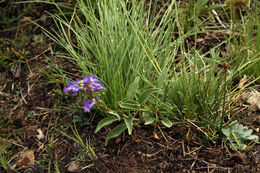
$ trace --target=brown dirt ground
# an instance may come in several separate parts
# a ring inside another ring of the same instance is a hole
[[[40,44],[34,40],[41,32],[35,25],[26,25],[17,29],[4,32],[0,32],[1,43],[1,50],[9,55],[11,59],[6,62],[10,65],[8,68],[1,66],[0,73],[0,117],[3,122],[0,126],[0,134],[2,138],[7,139],[7,143],[12,143],[15,147],[10,152],[12,155],[29,149],[34,151],[35,159],[35,165],[22,168],[17,167],[19,172],[27,172],[42,173],[47,172],[46,163],[51,163],[50,168],[51,172],[55,172],[55,160],[58,160],[58,167],[61,172],[68,172],[68,166],[72,158],[79,154],[81,147],[71,140],[61,135],[56,129],[68,129],[69,133],[73,136],[68,127],[71,123],[72,117],[66,114],[58,114],[54,107],[56,101],[59,97],[56,92],[57,86],[54,82],[47,84],[42,72],[51,70],[47,62],[46,64],[45,56],[53,56],[50,48],[55,44],[48,39]],[[107,147],[104,144],[106,134],[113,126],[107,127],[96,134],[93,133],[98,121],[94,119],[89,126],[82,126],[77,124],[78,131],[82,138],[91,138],[91,144],[97,156],[95,160],[85,157],[79,165],[79,172],[194,172],[256,172],[260,171],[260,146],[257,145],[245,152],[232,151],[226,146],[220,143],[214,144],[210,143],[200,148],[200,144],[193,135],[185,138],[185,133],[188,129],[182,129],[180,126],[176,125],[169,129],[163,128],[156,128],[156,133],[160,139],[154,139],[154,127],[143,126],[136,127],[131,137],[124,134],[109,143]],[[10,8],[9,17],[17,17],[20,22],[27,22],[22,15],[18,17],[18,12],[23,12],[26,7],[30,11],[34,6],[38,9],[24,14],[33,20],[46,15],[45,10],[50,8],[48,5],[43,5],[31,6],[30,4],[17,6]],[[18,45],[6,44],[5,39],[13,39],[29,37],[24,44],[24,48]],[[246,123],[252,128],[255,129],[259,128],[260,120],[259,116],[251,119]],[[0,30],[2,30],[14,27],[14,22],[7,23],[1,22]],[[38,140],[36,136],[38,134],[36,129],[41,129],[45,135],[44,139]],[[54,24],[48,19],[39,23],[48,28]],[[10,161],[10,165],[15,165],[20,157],[16,157]],[[63,62],[59,59],[55,59],[58,63],[70,66],[67,62]],[[49,137],[54,137],[54,145],[50,146]],[[0,166],[0,172],[14,172],[12,171],[6,171]],[[0,4],[2,8],[7,8],[7,4]],[[212,40],[206,40],[206,44],[210,44]],[[256,113],[249,112],[248,115]],[[259,131],[256,135],[260,135]],[[42,165],[46,165],[45,169]]]

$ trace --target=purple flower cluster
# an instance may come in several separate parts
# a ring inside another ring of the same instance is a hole
[[[93,91],[100,91],[101,89],[105,89],[106,91],[106,89],[103,84],[102,85],[100,81],[97,77],[93,76],[85,76],[84,75],[83,80],[84,88],[85,86],[87,92],[90,92],[90,90]]]
[[[76,82],[70,81],[69,82],[67,86],[67,87],[64,88],[64,93],[69,93],[73,96],[75,96],[78,91],[84,88],[82,87],[84,86],[80,86],[79,80],[76,80]]]
[[[97,92],[101,90],[102,89],[106,90],[106,89],[99,79],[95,76],[84,76],[82,81],[77,79],[74,83],[73,81],[69,81],[68,85],[64,89],[64,93],[68,93],[73,96],[75,96],[76,95],[78,91],[82,90],[88,92],[92,97],[92,92]],[[90,109],[95,105],[97,100],[99,100],[98,96],[96,99],[93,98],[89,100],[83,102],[83,108],[84,112],[90,112]]]

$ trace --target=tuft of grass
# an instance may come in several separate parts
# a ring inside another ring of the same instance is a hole
[[[86,138],[85,141],[83,140],[78,132],[76,127],[74,123],[74,128],[71,128],[72,131],[74,135],[74,137],[73,137],[62,131],[60,131],[62,135],[63,135],[72,140],[78,144],[82,147],[82,151],[80,151],[80,154],[83,154],[83,156],[87,156],[91,159],[93,160],[96,159],[96,155],[95,152],[91,146],[90,139]]]
[[[247,68],[239,75],[243,76],[245,74],[254,78],[252,79],[258,79],[259,82],[260,72],[260,25],[258,11],[259,11],[256,4],[255,5],[251,7],[252,8],[248,10],[250,11],[244,15],[240,14],[241,18],[240,22],[237,22],[232,25],[233,29],[234,27],[232,38],[232,42],[229,43],[231,48],[230,50],[230,54],[234,61],[237,68]]]
[[[72,19],[68,19],[64,16],[53,15],[59,31],[50,32],[45,29],[45,33],[64,48],[70,54],[62,56],[81,70],[84,75],[91,75],[98,76],[106,86],[108,90],[102,99],[105,106],[116,112],[121,118],[125,119],[125,123],[129,121],[128,129],[131,134],[133,121],[139,120],[132,118],[134,110],[124,107],[123,105],[119,106],[121,102],[136,102],[137,98],[151,88],[162,88],[167,81],[169,76],[171,63],[173,62],[179,46],[178,40],[173,40],[175,37],[175,18],[178,14],[178,10],[173,11],[173,7],[177,3],[174,1],[157,14],[153,11],[155,7],[150,6],[146,7],[144,2],[131,1],[129,5],[122,1],[100,1],[96,3],[97,9],[96,11],[89,1],[83,1],[79,0]],[[152,106],[160,102],[160,95],[153,97],[154,102]],[[62,75],[69,74],[61,70],[56,70]],[[75,38],[76,42],[72,42],[71,35]]]
[[[199,30],[202,26],[202,29],[205,25],[205,21],[206,23],[208,21],[208,17],[201,17],[204,15],[208,13],[208,14],[213,10],[218,9],[224,7],[224,5],[222,4],[213,4],[208,0],[191,0],[187,2],[181,10],[182,11],[180,17],[181,18],[180,23],[182,27],[181,33],[182,32],[190,36],[194,34],[196,30]]]
[[[59,30],[54,37],[50,32],[46,32],[50,36],[70,53],[66,58],[80,68],[81,72],[86,75],[95,75],[104,81],[109,91],[106,94],[104,100],[108,107],[115,109],[118,107],[118,102],[126,100],[127,91],[136,78],[141,77],[141,81],[138,85],[139,88],[145,89],[153,85],[150,81],[156,80],[163,70],[173,59],[178,47],[175,43],[170,42],[174,36],[174,23],[170,23],[176,14],[171,11],[173,2],[165,13],[159,26],[155,27],[158,20],[159,16],[150,16],[151,8],[146,11],[143,3],[131,2],[131,9],[129,9],[123,1],[101,1],[97,3],[98,9],[98,15],[91,6],[86,5],[83,1],[79,1],[78,8],[78,12],[73,21],[74,25],[70,25],[69,20],[55,16]],[[77,40],[77,45],[74,45],[67,34],[65,27],[69,29],[71,33]],[[147,24],[147,18],[151,18]],[[164,33],[161,32],[163,29]]]
[[[0,167],[2,167],[5,171],[9,171],[18,172],[15,168],[15,166],[11,165],[11,161],[15,159],[17,156],[18,158],[19,152],[18,154],[14,154],[13,151],[14,147],[7,139],[3,138],[0,137]]]
[[[195,3],[189,3],[187,9],[183,10],[176,1],[172,1],[158,12],[156,10],[156,4],[148,6],[143,2],[133,0],[127,3],[123,0],[109,1],[102,0],[97,2],[78,0],[73,15],[69,19],[60,9],[61,15],[52,15],[58,29],[51,31],[43,29],[46,34],[66,50],[68,54],[60,56],[80,70],[76,75],[53,64],[54,69],[64,81],[84,75],[98,76],[106,86],[107,90],[101,98],[99,112],[106,117],[99,122],[96,133],[103,127],[117,121],[119,125],[109,132],[106,139],[106,145],[110,139],[119,135],[127,129],[130,135],[134,126],[144,120],[146,125],[152,124],[156,127],[158,123],[168,127],[173,125],[173,120],[185,125],[190,124],[203,133],[207,139],[214,141],[222,137],[222,129],[236,119],[241,117],[232,111],[236,106],[232,98],[243,90],[236,90],[232,80],[239,78],[241,74],[255,75],[256,80],[258,73],[253,71],[259,67],[259,55],[257,46],[259,41],[259,33],[255,33],[255,26],[259,26],[259,22],[255,24],[250,20],[244,20],[241,26],[244,32],[238,40],[231,24],[224,25],[218,15],[218,20],[230,34],[226,39],[204,54],[197,50],[197,35],[220,29],[220,25],[216,24],[210,27],[206,26],[211,18],[200,18],[201,14],[224,6],[220,5],[205,6],[210,3],[206,0],[201,0]],[[223,58],[219,57],[220,47],[223,43],[235,49],[228,50]],[[241,55],[240,48],[245,45],[252,48]],[[191,46],[185,41],[194,36],[195,45]],[[181,60],[176,60],[181,54]],[[110,109],[104,111],[104,107]]]
[[[188,60],[185,67],[181,72],[175,73],[174,78],[169,86],[168,99],[174,108],[173,111],[174,112],[173,117],[179,121],[185,124],[189,124],[193,126],[198,129],[209,139],[215,142],[221,129],[224,126],[225,122],[224,122],[230,114],[231,109],[228,109],[232,101],[227,99],[236,93],[229,93],[232,89],[231,83],[232,81],[232,72],[225,70],[224,68],[220,69],[218,67],[221,62],[218,58],[218,54],[215,50],[211,50],[209,59],[198,54],[185,54]],[[216,70],[221,70],[217,73]]]

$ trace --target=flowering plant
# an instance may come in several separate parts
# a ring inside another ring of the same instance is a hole
[[[101,90],[106,90],[106,89],[99,79],[95,76],[85,76],[84,75],[83,80],[76,79],[76,80],[74,83],[73,81],[69,81],[68,85],[64,89],[64,93],[68,93],[73,96],[75,96],[79,90],[87,93],[89,98],[91,98],[88,100],[83,102],[83,108],[84,112],[90,112],[90,110],[97,102],[97,101],[101,98],[97,97],[97,92],[99,92]]]
[[[151,112],[149,108],[146,104],[147,100],[149,99],[152,94],[161,92],[160,88],[150,88],[146,90],[137,97],[136,97],[140,79],[138,76],[129,87],[126,94],[126,101],[120,101],[115,111],[107,107],[100,99],[100,91],[107,90],[98,78],[94,76],[84,76],[82,80],[77,79],[76,81],[69,81],[68,85],[64,89],[64,93],[74,96],[80,91],[82,91],[86,93],[89,99],[83,102],[83,108],[84,112],[90,112],[92,107],[95,105],[100,108],[104,111],[104,113],[112,115],[104,118],[98,124],[96,128],[95,133],[96,133],[101,129],[106,126],[116,121],[124,120],[122,122],[107,134],[105,141],[105,145],[107,145],[110,139],[119,136],[123,131],[128,130],[128,134],[131,135],[134,126],[134,122],[138,120],[137,116],[138,112]],[[145,116],[147,122],[145,123],[146,125],[154,123],[159,121],[159,117],[155,118],[150,116]],[[166,118],[160,119],[161,123],[168,127],[172,126],[172,123]],[[135,111],[135,115],[132,114],[133,111]]]

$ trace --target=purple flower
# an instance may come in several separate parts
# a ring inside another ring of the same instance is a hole
[[[100,83],[100,80],[95,76],[84,76],[83,79],[83,83]]]
[[[83,108],[84,112],[90,112],[90,110],[96,103],[97,102],[93,99],[89,99],[91,100],[84,101],[83,104],[84,104]]]
[[[91,83],[90,85],[89,83],[89,88],[94,91],[100,91],[102,89],[106,90],[106,89],[103,84],[99,83]]]
[[[90,92],[90,93],[88,96],[93,98],[94,99],[91,99],[83,102],[83,108],[84,112],[88,112],[92,111],[90,110],[96,103],[100,98],[98,97],[94,98],[93,97],[94,97],[93,93],[91,93],[91,91],[99,91],[102,89],[106,90],[106,89],[99,79],[97,77],[93,76],[85,76],[84,75],[83,80],[76,79],[76,81],[75,82],[71,81],[69,81],[68,85],[64,89],[64,93],[68,93],[71,95],[76,95],[78,91],[83,89],[88,92]]]
[[[63,93],[69,93],[74,96],[75,94],[76,96],[76,94],[79,90],[83,89],[83,86],[79,86],[79,80],[76,80],[76,82],[70,81],[69,82],[67,86],[68,87],[65,87],[63,91],[65,92]]]
[[[97,77],[93,76],[84,76],[83,80],[84,86],[85,87],[87,92],[91,91],[89,90],[96,91],[100,91],[102,89],[106,90],[106,89],[102,83],[101,85],[101,82]]]

